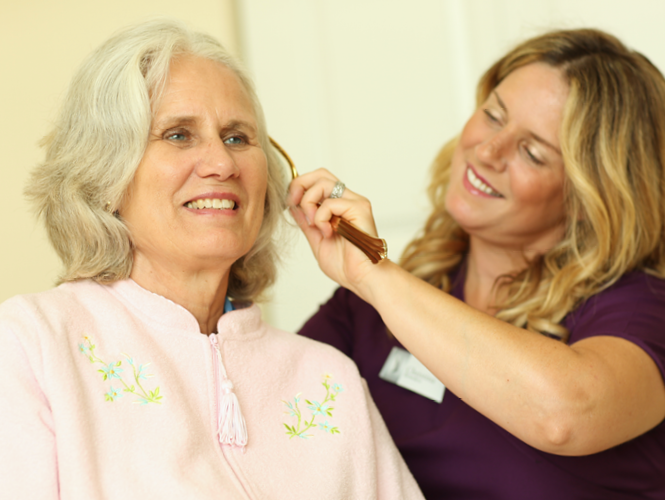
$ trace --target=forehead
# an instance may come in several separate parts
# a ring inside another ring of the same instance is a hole
[[[569,86],[564,77],[562,70],[544,63],[532,63],[515,70],[500,82],[493,92],[505,104],[508,115],[513,119],[518,120],[535,133],[558,143],[559,132],[563,118],[564,107],[569,94]]]
[[[158,101],[154,105],[153,113],[157,116],[167,113],[205,114],[212,113],[220,117],[233,115],[238,118],[255,120],[255,113],[249,93],[235,72],[224,65],[218,62],[196,56],[181,56],[172,60],[162,93]]]
[[[494,90],[501,94],[510,94],[516,101],[520,100],[538,102],[546,106],[562,108],[569,94],[569,85],[565,80],[562,70],[544,63],[532,63],[514,70],[503,79]]]

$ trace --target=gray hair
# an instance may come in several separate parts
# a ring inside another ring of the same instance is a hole
[[[152,118],[152,110],[157,107],[174,58],[187,55],[197,56],[220,63],[234,72],[250,96],[258,124],[260,143],[267,157],[268,182],[262,227],[252,249],[232,266],[228,294],[236,300],[254,300],[275,280],[277,256],[274,237],[283,215],[286,186],[282,166],[269,142],[263,112],[250,79],[218,41],[208,35],[193,31],[178,21],[158,19],[131,26],[117,33],[88,56],[73,79],[53,129],[41,142],[46,150],[46,160],[33,171],[26,193],[45,223],[49,238],[64,265],[60,282],[91,278],[104,284],[129,277],[133,262],[131,235],[123,221],[113,215],[114,208],[120,206],[146,149]]]

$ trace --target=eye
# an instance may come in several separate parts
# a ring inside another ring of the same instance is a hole
[[[498,123],[500,122],[500,118],[494,114],[492,110],[485,108],[487,109],[483,109],[483,112],[488,120],[493,123]]]
[[[247,138],[241,135],[234,135],[224,139],[224,143],[230,145],[234,146],[238,146],[247,144]]]
[[[544,165],[544,162],[535,156],[529,148],[528,146],[523,146],[523,149],[529,161],[530,161],[537,165]]]
[[[181,130],[170,130],[165,132],[163,136],[164,139],[167,140],[181,142],[185,141],[189,139],[189,135],[187,131]]]

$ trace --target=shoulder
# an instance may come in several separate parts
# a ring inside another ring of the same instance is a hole
[[[66,283],[54,288],[46,291],[35,293],[15,296],[0,304],[0,320],[4,321],[8,318],[18,315],[43,314],[51,310],[58,313],[63,308],[80,302],[81,298],[97,291],[102,286],[92,281],[87,280],[78,282]]]
[[[613,336],[648,338],[660,342],[665,340],[663,325],[665,325],[665,280],[640,272],[631,272],[623,276],[611,286],[586,300],[574,311],[568,315],[564,323],[571,333],[570,343],[594,335],[615,335]]]
[[[309,366],[313,368],[328,367],[327,370],[358,372],[354,362],[345,354],[336,348],[328,344],[290,332],[283,331],[266,324],[264,325],[268,332],[271,345],[271,353],[278,355],[282,362],[289,360],[295,365]]]
[[[66,283],[52,289],[38,293],[15,296],[0,304],[0,333],[11,332],[25,339],[41,337],[46,332],[53,336],[59,331],[66,332],[67,326],[84,318],[94,303],[99,303],[103,296],[109,295],[103,291],[104,287],[90,280],[76,282]]]
[[[304,324],[299,333],[304,336],[318,340],[334,346],[350,356],[355,356],[355,349],[360,339],[379,337],[386,337],[385,325],[377,311],[369,304],[345,288],[338,288],[330,299]]]
[[[335,291],[330,299],[320,307],[320,312],[331,313],[344,317],[352,315],[355,316],[364,316],[373,314],[377,314],[373,307],[352,292],[345,288],[339,286]]]

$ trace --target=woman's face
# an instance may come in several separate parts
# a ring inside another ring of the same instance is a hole
[[[249,96],[234,73],[221,64],[198,57],[183,57],[173,61],[162,98],[154,111],[148,145],[120,211],[121,216],[130,229],[135,250],[135,264],[147,261],[153,266],[201,269],[227,267],[249,251],[257,236],[262,222],[267,183],[267,160],[258,140],[258,126]]]
[[[569,89],[559,70],[543,63],[534,63],[515,70],[500,83],[465,125],[453,157],[450,182],[446,196],[446,208],[459,224],[474,238],[480,238],[493,245],[501,247],[543,253],[556,244],[563,236],[565,215],[564,204],[564,165],[561,153],[559,133],[561,127],[563,112]]]

